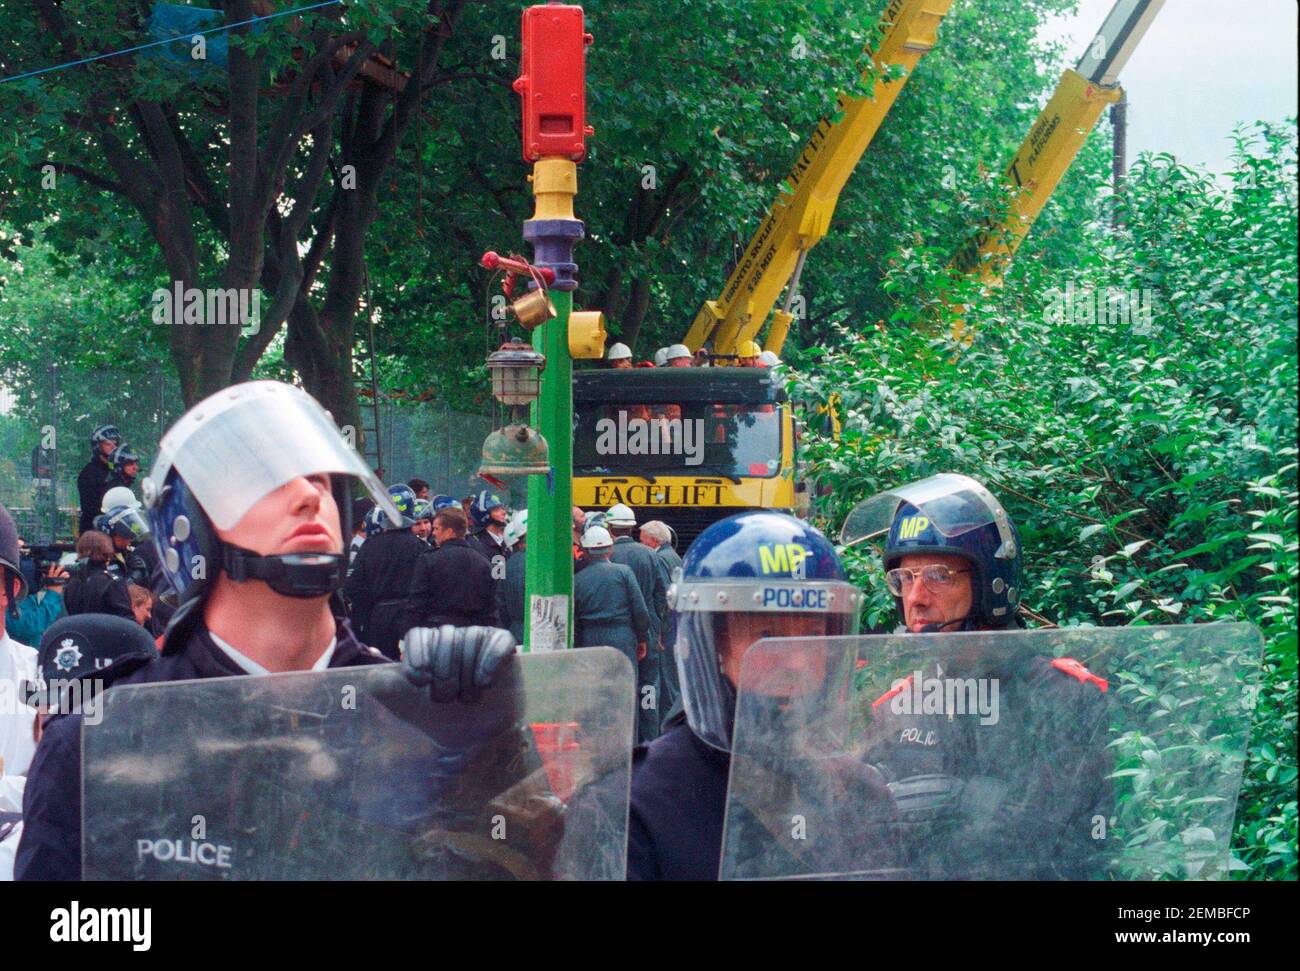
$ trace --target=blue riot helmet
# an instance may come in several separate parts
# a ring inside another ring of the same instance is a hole
[[[116,536],[128,540],[133,546],[146,537],[150,530],[148,522],[140,510],[135,505],[122,505],[110,509],[95,520],[96,528],[112,537]]]
[[[481,491],[474,497],[470,510],[471,518],[475,527],[480,528],[485,527],[490,520],[490,515],[493,509],[505,506],[504,502],[498,495],[485,491]]]
[[[94,429],[91,436],[91,452],[96,455],[100,454],[100,444],[105,441],[111,441],[115,446],[120,445],[122,438],[121,434],[116,425],[110,424],[103,424]]]
[[[435,514],[442,509],[452,506],[461,506],[459,500],[447,495],[439,494],[431,497],[429,501]]]
[[[216,530],[231,530],[258,501],[298,477],[329,473],[344,540],[351,535],[350,479],[355,479],[395,523],[401,516],[372,470],[346,441],[327,412],[302,389],[276,381],[255,381],[229,387],[208,397],[185,413],[163,437],[153,469],[141,485],[147,516],[161,566],[183,610],[201,600],[221,571],[236,581],[259,579],[285,597],[320,597],[338,590],[346,571],[345,551],[262,555],[220,540]]]
[[[397,524],[388,524],[384,528],[408,528],[414,524],[416,519],[416,506],[417,500],[414,491],[407,485],[403,483],[388,486],[388,495],[393,505],[401,515],[401,522]]]
[[[392,528],[392,523],[384,509],[375,504],[366,515],[364,522],[365,535],[368,538],[384,531],[388,528]]]
[[[685,713],[692,731],[712,748],[729,751],[736,698],[735,680],[726,670],[738,670],[739,655],[754,641],[767,636],[836,636],[857,634],[862,596],[846,579],[834,547],[816,528],[787,514],[751,510],[710,525],[692,544],[669,594],[677,622],[676,655]]]
[[[417,522],[421,520],[426,520],[432,522],[435,512],[431,500],[417,498],[414,503],[412,519]]]
[[[125,466],[134,463],[138,466],[141,460],[140,454],[131,446],[127,444],[119,444],[109,454],[108,459],[116,472],[125,474]]]
[[[1022,589],[1022,553],[1017,529],[998,500],[979,482],[961,474],[943,473],[876,495],[859,504],[850,514],[841,533],[841,542],[847,545],[885,535],[884,570],[893,570],[905,556],[916,554],[950,554],[962,557],[971,567],[972,603],[970,615],[943,624],[939,629],[961,619],[961,630],[1006,627],[1016,620]],[[895,597],[900,618],[904,617],[902,598]]]

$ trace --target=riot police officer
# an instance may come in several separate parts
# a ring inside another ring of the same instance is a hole
[[[741,658],[752,643],[764,637],[829,636],[853,634],[857,631],[861,596],[847,581],[833,547],[814,527],[787,515],[756,510],[730,517],[710,526],[692,543],[670,597],[677,622],[676,654],[685,713],[670,719],[662,736],[634,753],[628,843],[628,879],[714,880],[718,875],[727,792],[731,744]],[[878,796],[869,773],[864,770],[860,791]]]
[[[470,517],[474,527],[468,538],[469,543],[486,557],[490,563],[504,565],[505,560],[510,557],[511,551],[505,537],[505,527],[508,521],[508,511],[504,502],[498,495],[483,490],[475,497],[470,510]],[[493,574],[498,577],[502,575],[499,568]]]
[[[133,487],[139,472],[140,464],[140,454],[131,446],[124,443],[118,445],[109,453],[108,460],[113,469],[108,480],[108,488],[121,486],[129,489]]]
[[[345,440],[325,410],[302,390],[280,382],[257,381],[225,389],[199,403],[167,432],[143,490],[153,539],[181,607],[164,636],[161,654],[115,674],[112,684],[185,680],[385,663],[381,653],[355,639],[338,596],[346,568],[345,538],[350,532],[350,479],[357,478],[394,523],[402,519],[380,482]],[[81,716],[68,713],[48,722],[24,792],[24,832],[15,865],[18,879],[75,879],[81,874]],[[434,700],[458,699],[489,685],[514,646],[507,632],[481,629],[458,631],[455,637],[425,629],[405,632],[413,654],[402,662],[408,679],[429,687]]]
[[[437,546],[419,558],[409,580],[405,606],[407,627],[440,627],[495,626],[499,624],[496,602],[496,583],[493,579],[491,565],[465,538],[467,526],[463,511],[453,505],[442,508],[434,515],[432,536]]]
[[[77,482],[80,506],[78,533],[82,533],[93,529],[94,519],[101,509],[102,496],[110,486],[109,480],[114,470],[109,457],[113,450],[121,443],[122,437],[116,426],[109,423],[96,427],[91,436],[91,457],[78,475]]]
[[[147,536],[149,527],[142,513],[134,506],[124,505],[112,508],[96,519],[96,525],[99,531],[109,536],[114,548],[114,559],[108,568],[131,583],[147,588],[151,587],[151,575],[150,564],[139,545],[141,540]]]
[[[1045,657],[1020,650],[1010,637],[980,651],[926,665],[873,701],[872,739],[865,758],[885,773],[894,792],[913,875],[945,878],[1050,879],[1086,877],[1100,847],[1092,835],[1096,818],[1108,819],[1111,809],[1105,695],[1109,685],[1074,659]],[[1016,526],[1000,503],[983,485],[968,476],[944,473],[871,497],[851,512],[841,539],[851,542],[887,533],[884,558],[886,582],[906,631],[913,634],[1011,630],[1024,626],[1019,609],[1023,588],[1022,547]],[[890,701],[912,690],[915,673],[923,677],[979,679],[998,686],[998,718],[990,724],[944,712],[923,713]]]
[[[343,592],[350,606],[352,618],[363,641],[375,647],[386,657],[393,660],[399,659],[398,644],[403,634],[407,593],[420,556],[429,551],[428,545],[414,532],[416,497],[408,485],[398,484],[389,487],[387,494],[391,504],[400,514],[399,522],[391,522],[382,506],[372,511],[376,533],[368,537],[357,553],[343,587]]]

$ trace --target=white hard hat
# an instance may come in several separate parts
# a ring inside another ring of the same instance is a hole
[[[685,357],[690,358],[694,356],[686,345],[682,344],[674,344],[668,348],[666,356],[668,360]]]
[[[106,513],[112,509],[122,506],[128,506],[137,509],[141,508],[141,504],[128,487],[124,486],[117,486],[107,490],[104,494],[101,505],[101,512]]]
[[[666,365],[668,360],[668,347],[662,347],[655,351],[653,360],[656,367],[662,367]]]
[[[586,530],[583,534],[581,541],[582,548],[586,550],[600,550],[612,548],[614,540],[608,530],[600,526],[595,526]]]
[[[765,349],[759,356],[759,360],[761,364],[769,368],[779,366],[781,363],[779,357],[773,352]]]
[[[526,509],[515,512],[508,521],[504,531],[504,537],[507,545],[513,545],[521,538],[526,535],[528,513]]]
[[[608,361],[631,359],[632,355],[629,347],[622,343],[615,343],[609,347],[606,357]]]
[[[619,503],[609,508],[605,521],[607,525],[615,527],[634,527],[636,523],[635,515],[632,509],[625,504]]]

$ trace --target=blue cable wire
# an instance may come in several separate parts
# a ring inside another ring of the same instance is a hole
[[[236,23],[199,31],[195,31],[125,49],[44,68],[0,79],[0,84],[84,64],[171,43],[180,40],[189,41],[195,36],[215,33],[288,15],[312,10],[340,3],[343,0],[324,0],[320,2],[267,15],[256,17]]]

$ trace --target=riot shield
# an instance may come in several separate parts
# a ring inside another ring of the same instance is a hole
[[[628,659],[610,648],[593,648],[511,658],[479,703],[435,704],[394,665],[117,687],[104,695],[102,721],[83,726],[83,875],[88,879],[422,879],[620,879],[624,878],[635,681]]]
[[[761,640],[749,648],[740,672],[721,868],[723,879],[1222,879],[1231,868],[1230,844],[1263,649],[1261,634],[1249,624],[1199,625]]]

